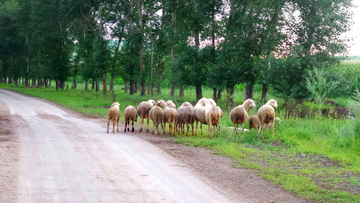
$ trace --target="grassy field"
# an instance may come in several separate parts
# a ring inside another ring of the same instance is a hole
[[[285,119],[286,109],[279,107],[276,111],[276,116],[282,120],[280,124],[275,124],[275,135],[264,133],[263,137],[257,136],[255,130],[235,136],[233,130],[229,128],[232,124],[229,118],[230,107],[225,106],[225,95],[218,105],[224,110],[224,116],[221,122],[221,133],[219,137],[209,140],[207,136],[207,125],[203,130],[205,135],[190,136],[176,135],[175,142],[191,146],[209,148],[215,153],[230,157],[234,160],[236,167],[256,169],[261,176],[275,184],[281,185],[284,189],[298,196],[320,202],[360,202],[360,120],[354,119],[345,120],[329,118],[317,115],[313,119],[305,118],[301,119],[292,117]],[[82,84],[75,90],[71,89],[55,91],[54,87],[48,88],[26,88],[22,86],[17,87],[13,84],[0,84],[0,88],[8,89],[27,94],[47,99],[88,116],[106,117],[108,109],[105,107],[111,105],[113,101],[118,101],[121,105],[121,113],[127,105],[137,106],[141,101],[152,99],[162,99],[166,100],[171,99],[179,107],[185,100],[195,104],[195,88],[189,88],[185,89],[185,97],[181,98],[177,96],[170,98],[168,89],[163,89],[160,95],[142,97],[138,94],[130,95],[121,90],[122,86],[115,86],[114,95],[110,94],[97,93],[92,91],[84,91]],[[254,115],[261,105],[260,100],[261,95],[260,87],[255,87],[254,97],[257,107],[249,111],[249,115]],[[242,88],[236,88],[234,95],[234,105],[242,104],[244,92]],[[212,97],[212,88],[203,88],[203,97]],[[270,91],[269,98],[277,99],[280,106],[286,101],[279,98],[274,98]],[[338,97],[337,101],[341,104],[346,104],[346,99]]]

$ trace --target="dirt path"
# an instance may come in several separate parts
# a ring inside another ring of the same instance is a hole
[[[171,138],[166,138],[148,134],[130,133],[124,134],[122,125],[119,133],[106,135],[105,120],[85,118],[80,115],[43,100],[21,95],[0,89],[0,163],[5,163],[5,167],[0,167],[0,174],[9,174],[5,176],[0,176],[0,202],[306,202],[270,184],[257,176],[255,171],[233,168],[231,159],[212,154],[208,149],[190,147],[174,143]]]

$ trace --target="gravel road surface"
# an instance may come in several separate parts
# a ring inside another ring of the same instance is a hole
[[[0,202],[33,202],[37,203],[62,202],[199,202],[250,202],[245,197],[226,191],[212,183],[212,181],[197,176],[188,165],[182,162],[145,140],[131,134],[117,133],[106,134],[106,127],[104,123],[98,123],[67,111],[36,98],[25,96],[5,90],[0,90],[0,141],[0,162],[4,164],[0,171],[7,175],[0,178]]]

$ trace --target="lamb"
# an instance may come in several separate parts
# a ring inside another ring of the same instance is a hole
[[[192,127],[192,135],[194,135],[194,124],[193,126],[195,119],[194,108],[189,102],[185,102],[177,109],[178,115],[178,124],[183,133],[184,133],[184,125],[188,126],[187,127],[186,136],[188,136],[189,126],[190,124]]]
[[[126,132],[126,127],[128,127],[127,129],[129,133],[130,129],[129,131],[130,120],[132,120],[132,132],[134,132],[134,121],[137,122],[137,113],[136,109],[132,106],[127,106],[129,107],[126,107],[124,111],[125,123],[125,127],[124,132]]]
[[[176,106],[172,101],[168,100],[165,105],[164,110],[164,133],[165,135],[166,123],[169,123],[169,134],[172,135],[172,123],[174,124],[174,128],[173,135],[175,136],[176,127],[178,114],[176,109]]]
[[[196,105],[195,104],[194,110],[196,126],[195,135],[197,135],[198,123],[199,121],[200,123],[201,135],[203,135],[202,128],[202,124],[207,124],[205,118],[205,101],[209,99],[206,98],[201,98],[203,99],[200,99]]]
[[[254,115],[250,117],[249,122],[249,130],[252,129],[256,129],[254,128],[258,129],[260,125],[261,124],[259,119],[257,115]]]
[[[114,102],[110,108],[109,111],[107,119],[107,133],[109,133],[109,125],[111,120],[113,123],[113,132],[114,134],[115,124],[116,121],[117,125],[117,132],[119,132],[119,127],[120,111],[120,104],[118,102]]]
[[[149,112],[149,118],[152,120],[153,124],[153,129],[152,133],[154,133],[156,126],[156,135],[161,134],[160,132],[159,134],[159,123],[161,126],[161,130],[164,131],[164,125],[163,127],[164,121],[164,113],[162,108],[160,107],[166,104],[165,103],[163,100],[159,100],[156,105],[157,106],[152,107],[150,111]]]
[[[211,138],[212,131],[211,127],[215,125],[217,130],[218,128],[217,138],[220,131],[220,121],[223,115],[223,113],[219,106],[214,106],[213,103],[208,100],[206,101],[205,102],[205,118],[206,122],[208,125],[208,136],[210,140]]]
[[[143,128],[144,119],[147,118],[147,131],[145,132],[149,132],[149,112],[155,103],[155,101],[153,100],[147,100],[149,101],[145,101],[141,102],[137,108],[137,114],[140,116],[141,120],[140,131],[138,132],[142,132]]]
[[[249,107],[254,107],[256,106],[254,101],[251,99],[246,99],[243,104],[233,108],[230,113],[230,117],[234,125],[234,130],[236,135],[238,132],[238,124],[241,123],[242,123],[243,127],[242,128],[242,133],[244,133],[244,128],[248,118],[248,114],[247,111],[251,108]]]
[[[275,112],[274,108],[278,107],[277,106],[277,101],[273,99],[270,100],[258,110],[257,114],[261,124],[259,128],[258,135],[260,132],[262,128],[263,130],[261,134],[262,136],[266,124],[272,127],[272,135],[274,135],[274,126],[275,116]]]

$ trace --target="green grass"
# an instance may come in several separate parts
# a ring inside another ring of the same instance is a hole
[[[275,136],[266,133],[261,137],[256,135],[256,130],[235,136],[233,130],[228,128],[233,125],[229,118],[230,107],[225,106],[225,95],[218,105],[224,110],[224,116],[220,123],[222,131],[218,138],[208,139],[207,134],[207,126],[203,126],[204,135],[191,136],[177,135],[173,141],[195,147],[203,147],[211,149],[215,153],[233,158],[236,167],[253,169],[257,170],[260,176],[280,186],[298,196],[321,202],[360,202],[360,120],[341,120],[316,116],[312,119],[284,118],[285,110],[279,107],[276,111],[277,116],[282,120],[280,125],[275,124]],[[195,104],[195,88],[189,88],[185,89],[185,97],[181,98],[177,96],[173,97],[168,96],[169,89],[162,89],[163,94],[142,97],[138,94],[130,95],[121,90],[122,86],[115,86],[114,95],[110,94],[97,93],[93,91],[84,91],[81,84],[78,89],[56,90],[52,87],[47,89],[43,88],[26,88],[22,86],[17,87],[13,84],[8,85],[0,84],[0,88],[4,88],[47,99],[70,109],[75,110],[88,116],[106,117],[108,109],[102,107],[111,105],[113,101],[118,101],[121,105],[121,112],[128,105],[136,106],[142,101],[150,99],[162,99],[166,100],[171,99],[179,107],[185,100]],[[236,88],[234,95],[235,106],[243,102],[243,88]],[[261,106],[260,100],[261,94],[260,87],[255,87],[254,98],[257,108]],[[203,97],[212,97],[212,89],[203,88]],[[249,115],[254,115],[258,109],[249,110]],[[338,98],[341,104],[346,104],[346,99]],[[276,97],[280,106],[285,101]],[[273,98],[270,91],[269,96]]]

